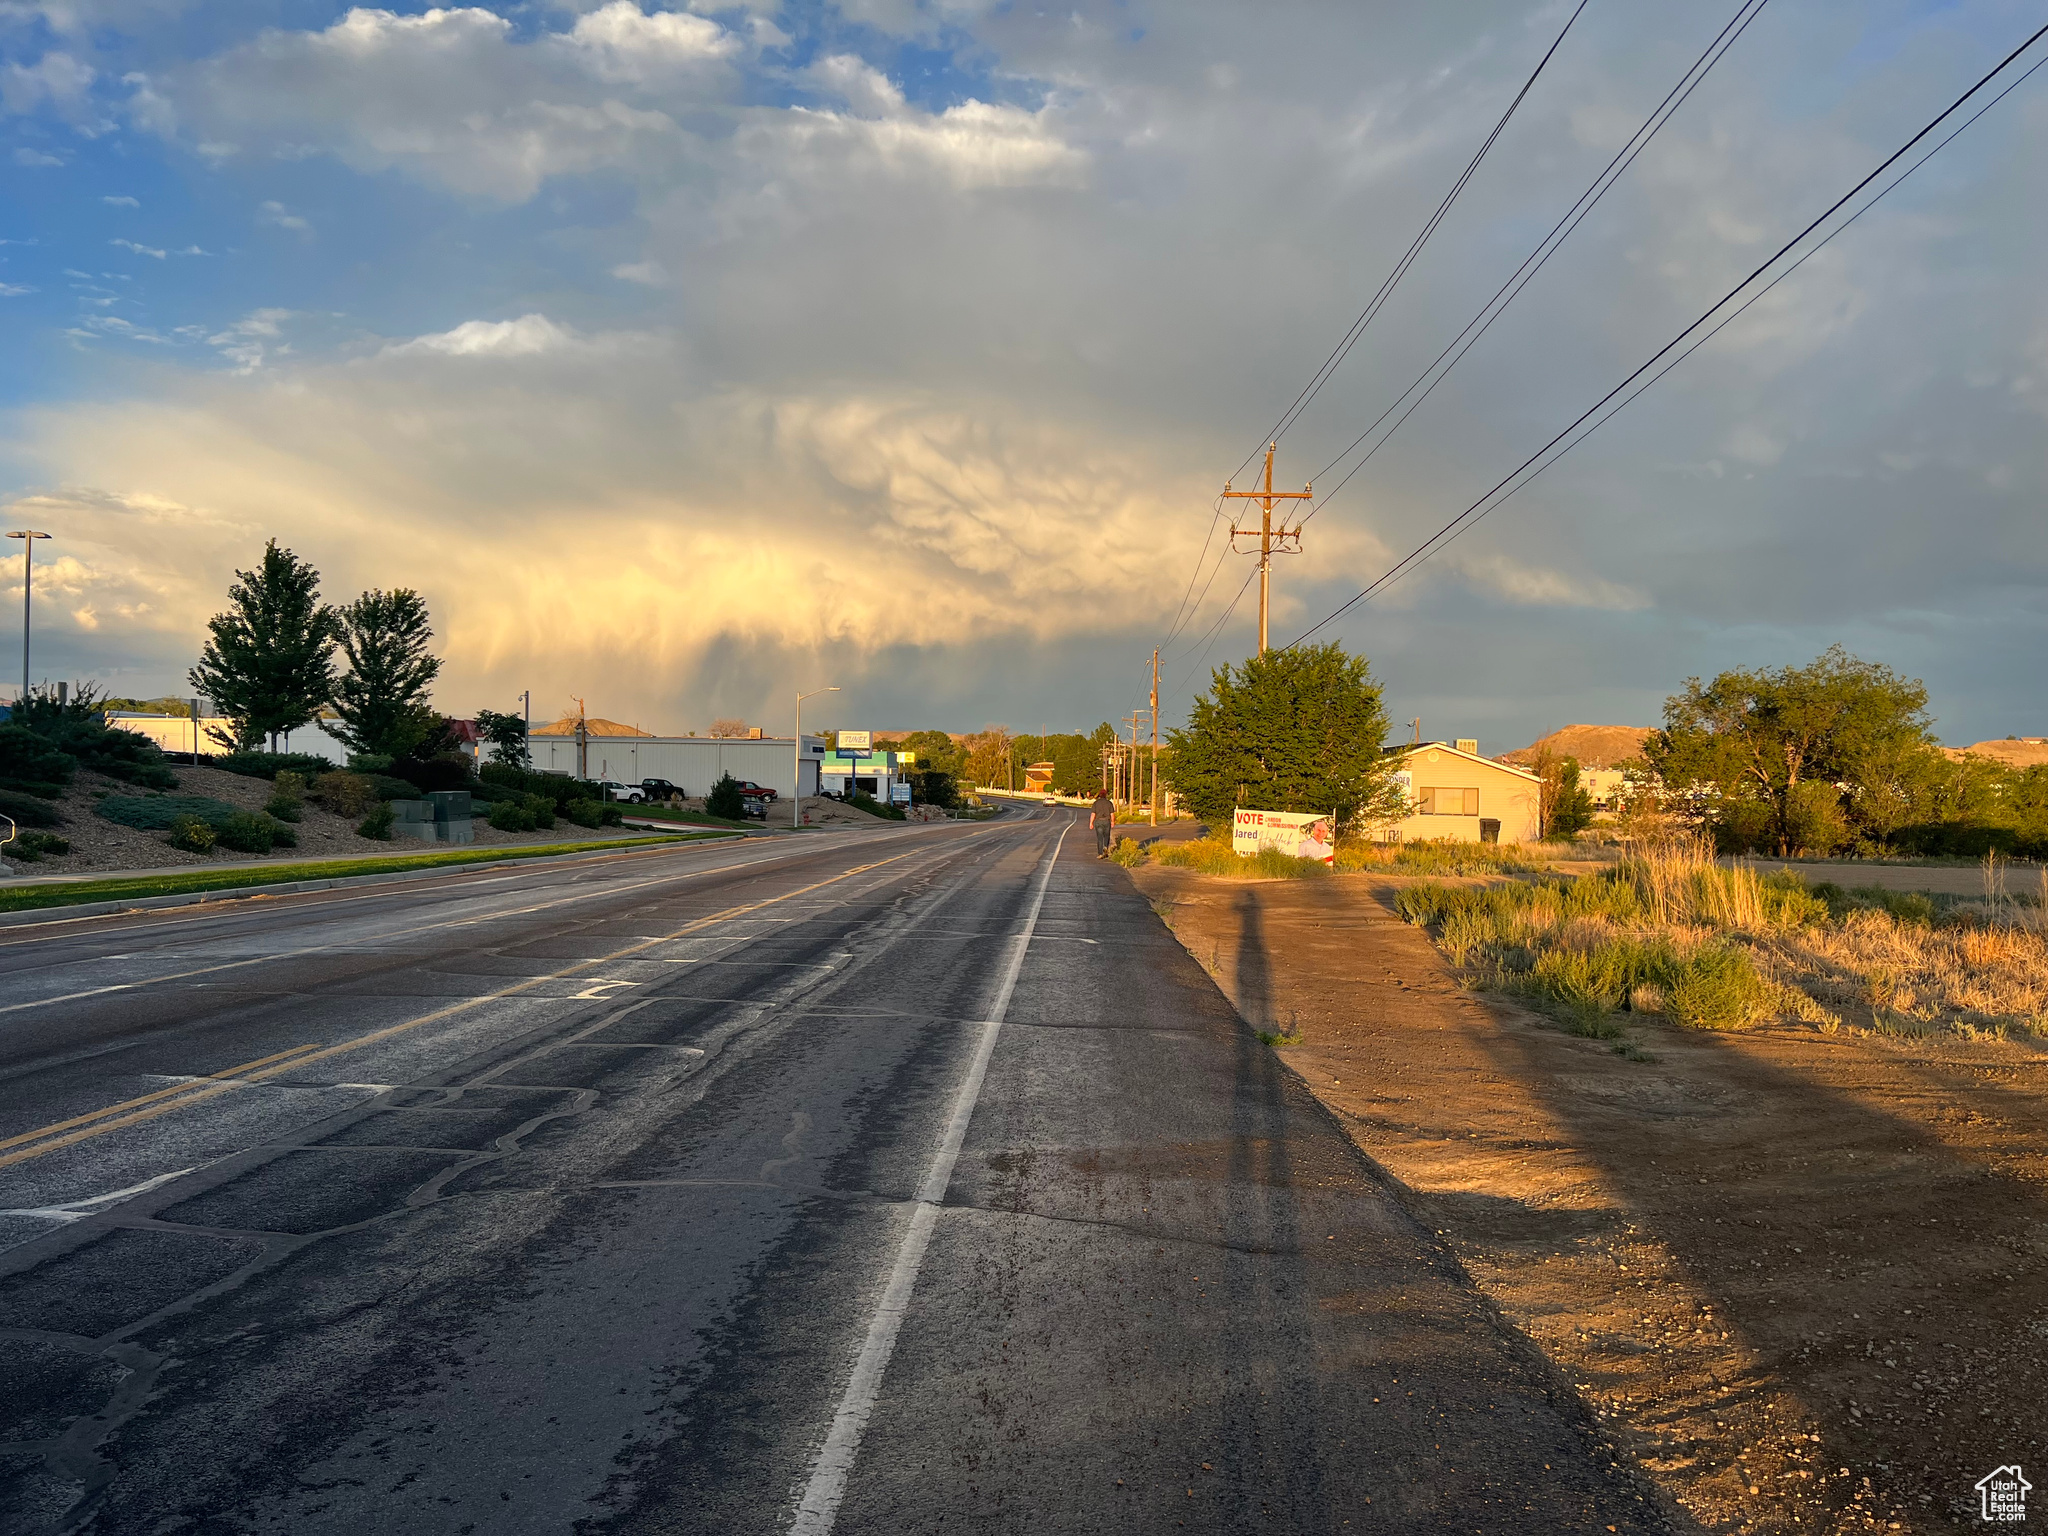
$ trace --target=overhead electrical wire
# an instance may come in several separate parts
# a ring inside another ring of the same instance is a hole
[[[1435,210],[1343,337],[1269,432],[1236,469],[1230,478],[1242,473],[1268,442],[1277,442],[1322,389],[1369,326],[1447,214],[1563,42],[1589,0],[1581,0],[1558,35]]]
[[[1228,605],[1205,633],[1203,649],[1185,673],[1166,692],[1177,694],[1199,671],[1222,629],[1241,601],[1258,572],[1255,566]]]
[[[2048,25],[2041,26],[1960,96],[1655,353],[1495,485],[1378,578],[1283,648],[1288,650],[1313,636],[1354,606],[1384,589],[1501,503],[1536,473],[1553,463],[1615,412],[1609,412],[1586,433],[1578,430],[1648,374],[1652,376],[1615,408],[1617,412],[1711,336],[1711,330],[1661,368],[1661,363],[1802,242],[1885,173],[2048,34]],[[2040,60],[1870,200],[1873,204],[2040,66]],[[1752,303],[1814,253],[1810,251],[1747,302]],[[1736,316],[1730,313],[1713,327],[1717,331]],[[1840,227],[1815,246],[1815,251],[1840,232]]]
[[[1414,262],[1561,45],[1590,0],[1581,0],[1481,145],[1362,312],[1263,441],[1277,441],[1308,406],[1348,354]],[[1163,650],[1185,627],[1193,624],[1216,573],[1212,571],[1193,607],[1189,607],[1189,595],[1193,593],[1222,517],[1222,500],[1217,498],[1203,547],[1161,646]],[[1256,447],[1232,474],[1233,480],[1258,453]]]
[[[1420,388],[1422,392],[1337,484],[1324,493],[1301,521],[1304,527],[1368,463],[1487,331],[1628,169],[1754,20],[1769,0],[1743,0],[1736,13],[1599,174],[1466,326],[1400,395],[1342,451],[1312,476],[1312,482],[1326,478]]]
[[[2048,62],[2048,55],[2044,55],[1988,102],[1879,191],[1862,206],[1785,269],[1630,392],[1497,499],[1480,515],[1482,519],[1521,491],[1578,444],[1612,420],[1630,404],[1798,270],[1971,125]],[[1439,549],[1454,541],[1481,519],[1477,517],[1446,539]],[[1414,573],[1412,565],[1402,576]]]

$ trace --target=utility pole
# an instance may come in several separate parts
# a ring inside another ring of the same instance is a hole
[[[579,708],[578,718],[575,730],[577,771],[579,781],[588,779],[587,768],[588,744],[587,713],[584,700],[577,697]]]
[[[1159,743],[1158,724],[1158,697],[1159,651],[1156,647],[1152,657],[1150,708],[1152,731],[1152,749],[1150,771],[1149,818],[1151,826],[1156,827],[1158,823],[1158,785],[1157,760]]]
[[[34,541],[52,537],[48,533],[31,529],[9,532],[8,537],[22,539],[24,543],[24,610],[22,687],[17,703],[26,704],[29,696],[31,672],[30,667],[31,609],[33,561],[32,557]]]
[[[1231,530],[1232,548],[1237,537],[1257,535],[1259,539],[1259,629],[1258,654],[1263,656],[1268,649],[1271,557],[1275,550],[1299,553],[1301,526],[1273,528],[1273,504],[1275,500],[1312,499],[1312,485],[1306,485],[1302,492],[1276,492],[1273,488],[1273,465],[1278,443],[1270,441],[1265,455],[1263,489],[1243,492],[1234,491],[1227,481],[1223,495],[1224,499],[1249,499],[1259,501],[1262,511],[1261,526],[1256,529],[1240,529],[1233,523]]]
[[[523,749],[524,756],[523,767],[529,769],[532,765],[531,736],[531,703],[529,690],[522,692],[524,728]]]

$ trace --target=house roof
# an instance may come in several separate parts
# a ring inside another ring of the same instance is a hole
[[[1438,751],[1461,760],[1522,778],[1532,783],[1541,783],[1540,776],[1516,765],[1462,750],[1449,743],[1426,741],[1421,743],[1401,743],[1384,748],[1389,755],[1405,758],[1424,751]]]
[[[654,733],[600,717],[589,717],[583,722],[590,737],[628,737],[643,738],[652,737]],[[530,733],[535,737],[575,738],[578,722],[577,717],[565,716],[549,725],[534,727]]]

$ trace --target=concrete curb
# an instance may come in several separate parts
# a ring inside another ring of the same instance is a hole
[[[606,855],[609,850],[593,848],[581,852],[508,859],[483,859],[446,863],[427,868],[288,882],[277,882],[214,888],[203,891],[50,906],[0,914],[0,928],[70,921],[125,912],[152,910],[268,895],[302,894],[355,885],[400,883],[503,866],[528,867]],[[664,847],[703,846],[729,839],[715,832],[686,844],[658,844],[616,849],[617,853],[629,854],[658,851]]]

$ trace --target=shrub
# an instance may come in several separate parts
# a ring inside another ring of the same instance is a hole
[[[349,755],[346,766],[349,770],[366,774],[380,774],[389,772],[393,766],[394,760],[391,756],[382,754],[363,753]]]
[[[550,796],[539,794],[528,794],[521,797],[534,830],[550,830],[555,824],[555,803]]]
[[[30,831],[18,833],[12,841],[0,846],[0,857],[17,859],[23,862],[37,862],[44,856],[64,856],[72,850],[68,839],[40,832]]]
[[[286,772],[296,774],[303,780],[310,781],[335,770],[335,765],[327,759],[316,754],[252,752],[231,753],[211,759],[208,765],[240,775],[257,778],[273,779]]]
[[[218,845],[234,851],[252,854],[262,854],[271,851],[279,824],[262,815],[237,811],[215,823],[213,828]]]
[[[605,807],[601,802],[586,798],[570,800],[562,813],[571,823],[587,828],[596,828],[603,824]]]
[[[1694,1028],[1714,1030],[1739,1029],[1770,1015],[1771,991],[1758,974],[1749,956],[1740,950],[1705,946],[1682,963],[1666,991],[1665,1010],[1675,1022]]]
[[[1128,868],[1137,867],[1145,861],[1145,852],[1143,846],[1132,838],[1121,838],[1116,840],[1109,852],[1110,859],[1119,865]]]
[[[183,817],[196,817],[212,826],[238,813],[236,808],[226,802],[208,797],[183,795],[111,796],[99,800],[93,812],[102,819],[140,830],[167,830]]]
[[[88,683],[62,702],[48,692],[34,692],[11,708],[10,725],[33,734],[74,764],[120,780],[154,788],[174,788],[177,781],[161,751],[148,739],[135,732],[107,725],[96,689]]]
[[[437,757],[425,760],[402,759],[390,764],[389,772],[423,793],[464,789],[474,782],[471,763],[465,756]]]
[[[390,840],[395,816],[388,801],[379,800],[356,829],[360,836],[377,840]]]
[[[492,804],[488,817],[488,824],[498,830],[509,832],[522,832],[534,830],[535,820],[531,812],[522,801],[502,800]]]
[[[0,787],[45,798],[57,798],[73,776],[77,766],[76,759],[24,725],[0,722]]]
[[[850,803],[854,808],[882,819],[906,820],[906,812],[902,807],[884,803],[872,796],[857,791],[850,798]]]
[[[274,793],[265,807],[265,814],[283,822],[298,822],[301,818],[306,790],[306,778],[295,772],[286,770],[278,773],[275,780]]]
[[[745,802],[737,782],[731,774],[727,773],[722,775],[706,796],[705,808],[708,814],[725,819],[738,820],[744,818]]]
[[[55,827],[63,824],[64,817],[42,799],[12,790],[0,789],[0,813],[23,827]]]
[[[365,775],[346,771],[331,771],[322,774],[313,782],[310,792],[313,798],[327,810],[337,815],[350,816],[361,815],[377,803],[379,797],[375,783]]]
[[[193,852],[208,852],[215,846],[216,834],[211,823],[199,816],[181,813],[171,823],[167,840],[171,846]]]
[[[1521,846],[1437,840],[1382,845],[1356,838],[1344,838],[1336,851],[1336,867],[1348,871],[1378,869],[1393,873],[1444,876],[1481,875],[1503,873],[1539,873],[1551,868],[1547,862],[1530,856]]]

